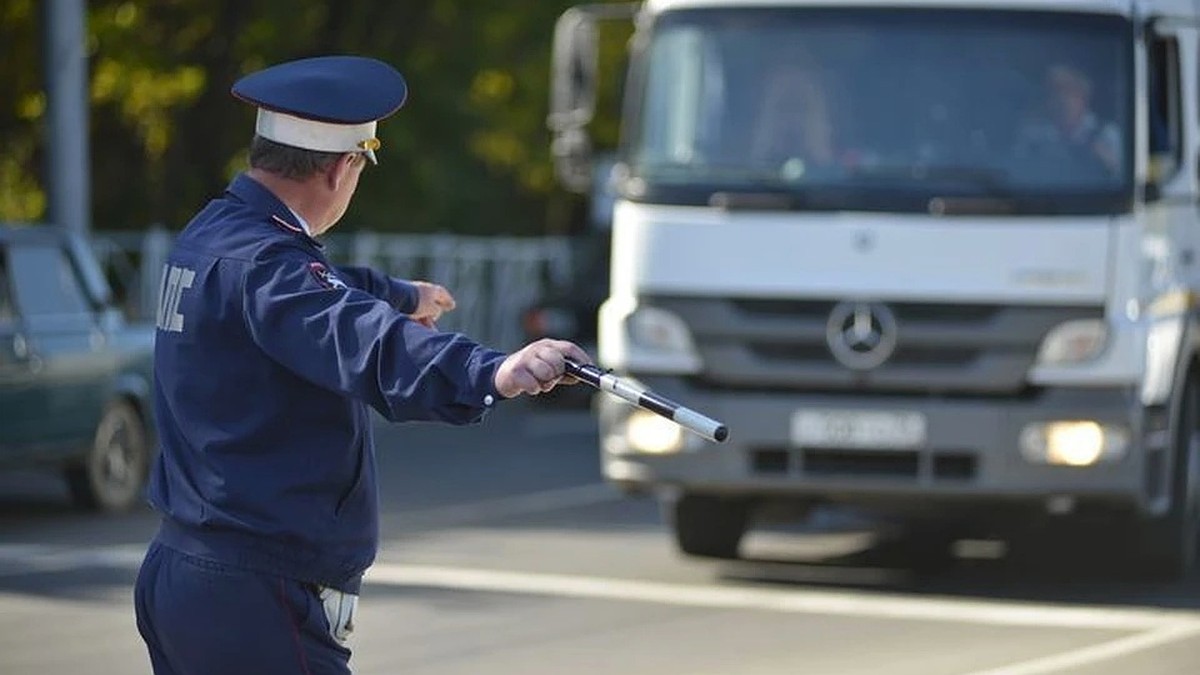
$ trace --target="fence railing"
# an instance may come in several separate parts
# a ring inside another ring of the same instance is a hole
[[[400,278],[432,280],[445,286],[456,296],[457,308],[439,321],[439,328],[464,333],[481,342],[499,349],[511,349],[522,345],[521,312],[544,296],[547,289],[568,283],[575,268],[577,253],[574,240],[568,237],[517,238],[513,237],[472,237],[452,235],[404,235],[365,232],[327,235],[323,240],[333,263],[366,266]],[[135,320],[154,316],[161,272],[175,235],[160,228],[141,232],[98,232],[92,241],[126,312]]]

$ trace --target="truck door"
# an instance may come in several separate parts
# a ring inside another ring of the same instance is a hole
[[[115,366],[84,290],[78,273],[66,249],[59,241],[15,242],[9,250],[9,266],[14,286],[14,296],[26,328],[28,347],[40,362],[40,381],[45,390],[46,411],[51,423],[44,426],[44,438],[49,444],[77,446],[88,441],[99,417],[105,394],[104,383]]]
[[[1200,267],[1196,263],[1200,232],[1196,225],[1197,213],[1195,150],[1198,139],[1197,121],[1200,111],[1197,107],[1194,87],[1200,72],[1197,67],[1198,36],[1196,26],[1187,22],[1158,22],[1147,36],[1146,52],[1147,72],[1143,75],[1147,86],[1148,186],[1155,189],[1148,194],[1145,220],[1148,231],[1164,237],[1172,253],[1162,269],[1168,286],[1183,285],[1195,288],[1200,281]]]

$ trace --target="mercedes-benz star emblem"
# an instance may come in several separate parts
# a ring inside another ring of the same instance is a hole
[[[845,366],[855,370],[869,370],[882,364],[895,352],[897,327],[894,314],[887,306],[878,303],[851,301],[837,304],[831,312],[826,329],[826,341],[835,359]]]

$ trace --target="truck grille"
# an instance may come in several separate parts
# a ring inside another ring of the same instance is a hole
[[[863,479],[878,478],[896,478],[917,480],[925,476],[930,480],[940,482],[968,482],[975,479],[977,470],[977,456],[968,451],[934,451],[930,452],[849,450],[830,448],[785,449],[781,448],[756,448],[749,451],[751,473],[762,475]]]
[[[895,319],[895,349],[881,365],[865,369],[850,369],[833,356],[826,330],[838,301],[807,300],[729,299],[660,296],[646,299],[647,304],[674,312],[688,324],[704,365],[693,384],[716,388],[783,389],[799,391],[877,391],[881,392],[1011,394],[1026,388],[1026,377],[1045,334],[1063,321],[1103,317],[1103,307],[1013,306],[1007,305],[880,302]]]

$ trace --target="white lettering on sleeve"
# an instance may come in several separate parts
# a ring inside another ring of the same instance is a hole
[[[182,332],[184,327],[184,317],[178,310],[183,291],[191,287],[195,278],[195,270],[169,265],[165,265],[156,319],[156,325],[158,329],[169,332]]]

